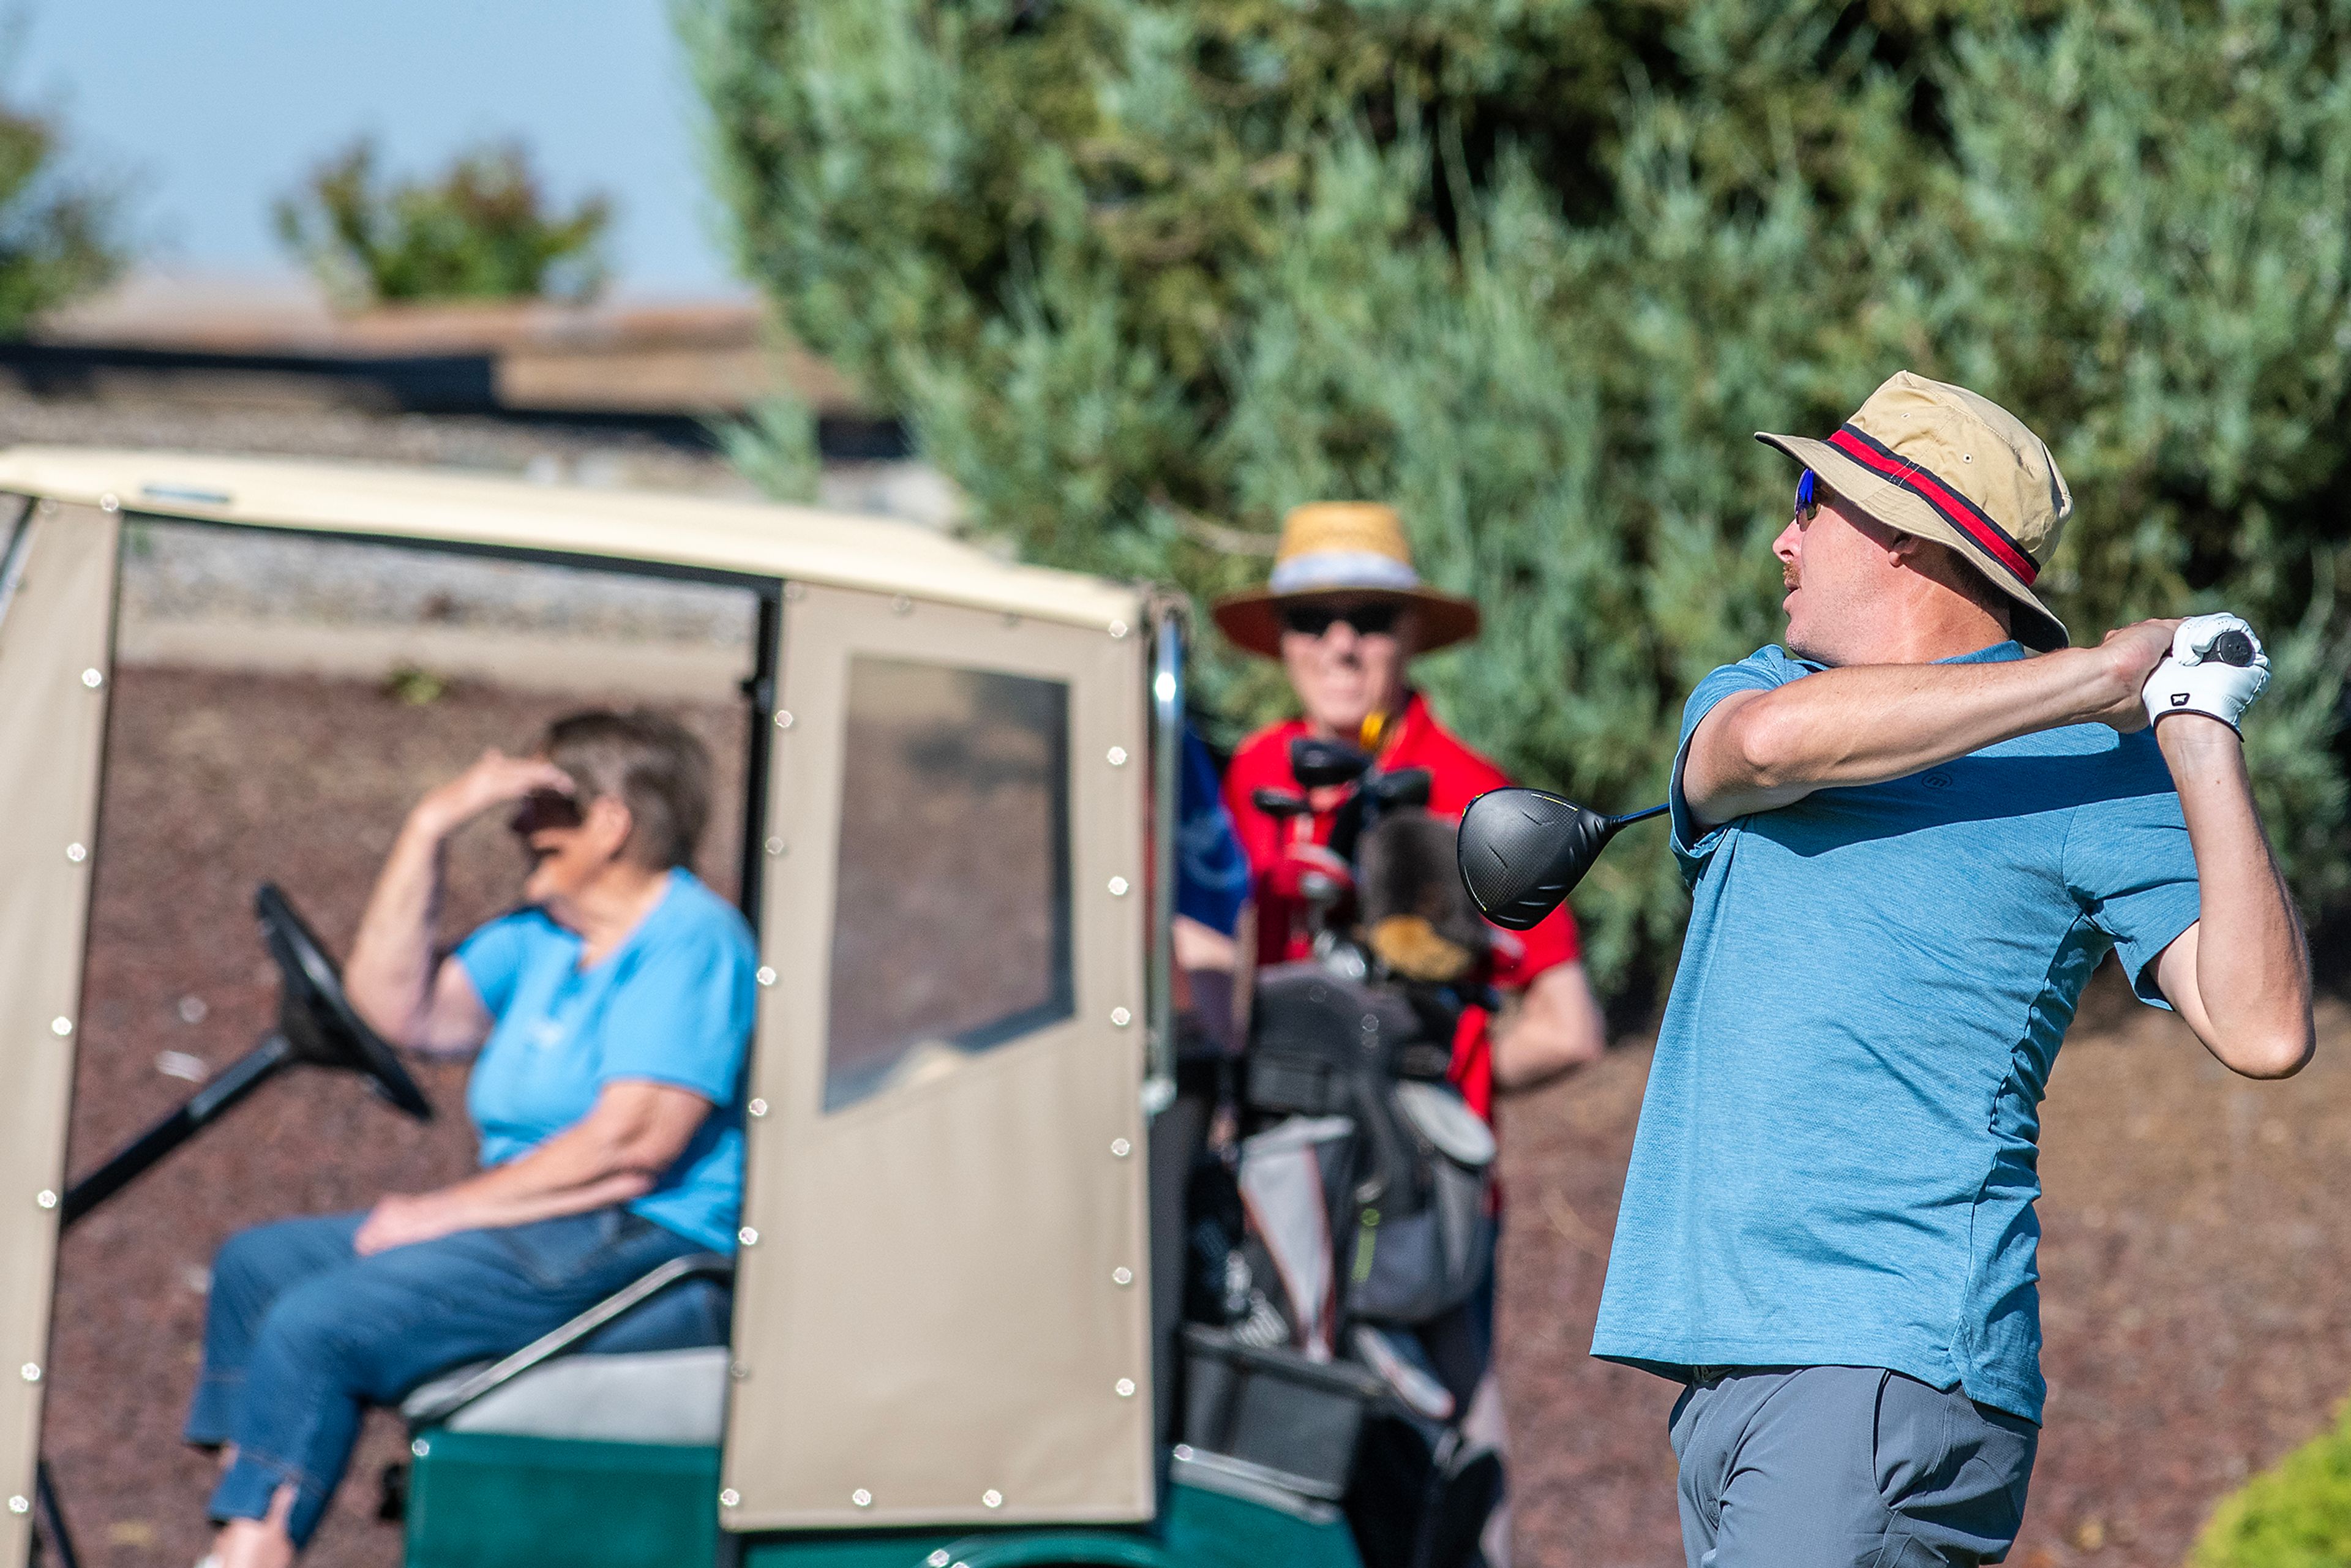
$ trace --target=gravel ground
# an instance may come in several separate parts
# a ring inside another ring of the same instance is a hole
[[[493,630],[525,634],[546,632],[622,642],[685,643],[739,652],[747,664],[752,619],[746,592],[736,589],[531,562],[507,561],[197,524],[136,522],[127,535],[120,610],[127,621],[225,620],[331,626],[351,623]]]

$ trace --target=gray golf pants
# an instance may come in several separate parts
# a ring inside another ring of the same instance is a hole
[[[2002,1561],[2021,1524],[2039,1431],[2033,1423],[1896,1373],[1867,1367],[1821,1366],[1795,1368],[1703,1368],[1671,1413],[1670,1437],[1679,1461],[1679,1510],[1688,1568],[1961,1568]]]

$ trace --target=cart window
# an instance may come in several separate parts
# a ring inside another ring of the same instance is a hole
[[[1069,690],[1065,682],[863,654],[852,659],[842,752],[842,795],[830,978],[824,1106],[828,1112],[852,1105],[885,1088],[943,1073],[967,1057],[1071,1017],[1073,1011],[1069,821]]]

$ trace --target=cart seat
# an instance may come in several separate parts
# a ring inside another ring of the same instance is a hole
[[[525,1371],[454,1411],[436,1425],[452,1431],[639,1444],[716,1446],[720,1442],[729,1352],[724,1345],[622,1354],[582,1354],[559,1357]],[[402,1413],[413,1422],[488,1364],[457,1369],[418,1388],[402,1404]]]
[[[400,1406],[413,1431],[439,1427],[452,1431],[624,1443],[715,1446],[719,1442],[727,1381],[731,1262],[717,1255],[699,1254],[664,1263],[563,1326],[503,1360],[471,1364],[444,1372],[410,1392]]]

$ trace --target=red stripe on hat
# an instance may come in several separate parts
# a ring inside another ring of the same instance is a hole
[[[2039,568],[2015,539],[1974,504],[1943,485],[1932,473],[1897,455],[1848,423],[1828,438],[1829,444],[1874,473],[1926,501],[1932,509],[2028,586],[2035,580]]]

